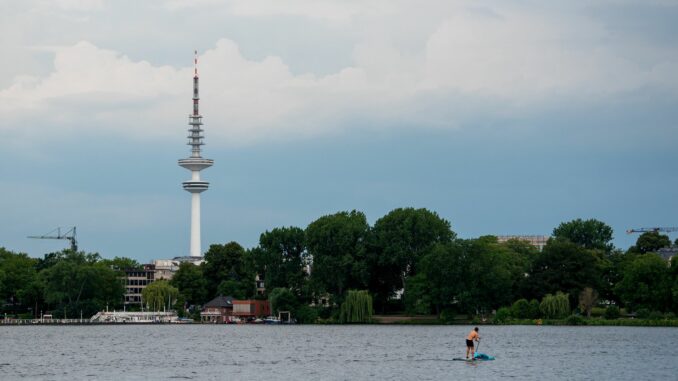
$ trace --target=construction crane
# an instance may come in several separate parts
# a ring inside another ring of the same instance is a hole
[[[642,228],[630,229],[625,232],[628,234],[636,233],[657,232],[663,232],[667,233],[674,232],[678,231],[678,227],[653,227],[649,228]]]
[[[76,227],[71,228],[62,234],[60,226],[59,227],[43,235],[39,236],[28,236],[28,238],[41,239],[66,239],[70,241],[71,245],[71,250],[76,253],[78,248],[76,238]],[[56,232],[56,235],[53,234]]]

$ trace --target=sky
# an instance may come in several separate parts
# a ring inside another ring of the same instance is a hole
[[[678,2],[661,0],[543,1],[492,1],[174,0],[162,1],[52,0],[18,1],[0,0],[0,208],[0,246],[36,257],[68,247],[68,241],[27,239],[61,227],[76,226],[81,250],[100,253],[104,257],[127,256],[143,262],[189,254],[190,195],[180,186],[191,174],[176,163],[191,154],[186,137],[191,106],[193,51],[198,50],[201,104],[206,139],[202,157],[214,159],[214,166],[201,172],[211,189],[202,194],[202,246],[235,241],[248,248],[257,245],[260,233],[281,226],[305,227],[320,216],[353,209],[365,212],[370,224],[397,207],[429,208],[448,220],[460,238],[493,234],[549,235],[563,220],[597,218],[614,228],[614,245],[626,249],[638,237],[624,233],[629,228],[678,225],[678,149]]]

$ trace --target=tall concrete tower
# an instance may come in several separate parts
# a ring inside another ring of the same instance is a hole
[[[200,179],[200,171],[213,165],[213,160],[201,158],[201,146],[204,145],[204,138],[202,126],[202,117],[199,112],[199,80],[197,66],[197,52],[196,50],[194,62],[193,93],[193,113],[189,116],[188,143],[191,147],[191,156],[185,159],[179,159],[178,164],[182,167],[191,171],[191,180],[183,182],[183,188],[190,193],[192,198],[191,209],[190,257],[202,257],[201,244],[201,239],[200,194],[208,189],[209,183]]]

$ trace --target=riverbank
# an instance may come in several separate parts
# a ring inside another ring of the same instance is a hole
[[[602,318],[587,318],[574,315],[564,319],[509,319],[499,322],[488,319],[484,320],[480,319],[465,319],[443,320],[434,315],[409,316],[401,315],[376,315],[372,317],[375,324],[416,325],[527,325],[568,326],[632,326],[655,327],[678,327],[678,319],[653,319],[631,318],[606,319]]]

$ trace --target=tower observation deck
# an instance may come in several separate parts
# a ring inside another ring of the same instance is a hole
[[[192,198],[191,209],[191,222],[190,251],[189,255],[192,257],[201,257],[202,253],[201,251],[200,194],[208,189],[209,183],[200,179],[200,171],[213,165],[213,160],[202,158],[201,153],[201,146],[204,145],[204,138],[202,126],[202,117],[199,112],[199,78],[197,68],[197,50],[194,62],[195,63],[193,82],[193,113],[189,115],[188,143],[191,147],[191,153],[190,157],[178,160],[178,165],[191,171],[191,179],[183,182],[183,188],[190,193]]]

